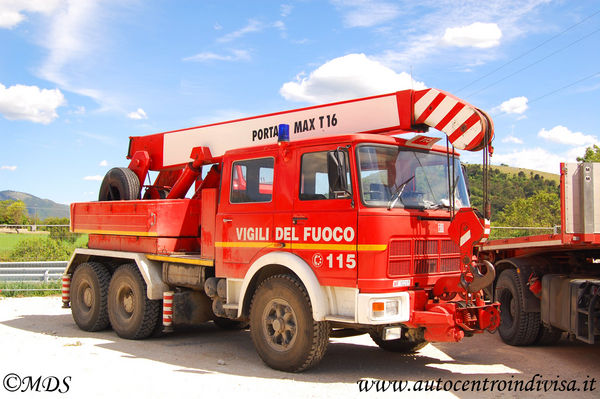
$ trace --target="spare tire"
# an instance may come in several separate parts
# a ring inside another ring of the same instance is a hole
[[[138,199],[140,194],[140,183],[138,177],[131,169],[118,167],[109,170],[103,180],[100,189],[98,201],[132,200]]]

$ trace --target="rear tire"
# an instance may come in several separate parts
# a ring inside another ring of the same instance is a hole
[[[250,312],[251,336],[258,354],[267,365],[275,369],[290,372],[300,372],[318,364],[324,355],[328,344],[330,327],[327,321],[314,321],[312,315],[312,306],[306,289],[297,278],[286,274],[269,277],[261,283],[253,297]]]
[[[108,289],[111,276],[107,269],[101,263],[91,262],[80,264],[76,269],[73,276],[71,284],[71,306],[73,319],[80,328],[85,331],[97,331],[105,329],[109,326],[109,320],[107,306]]]
[[[422,340],[411,341],[406,335],[406,332],[403,328],[402,334],[402,338],[397,339],[393,340],[383,340],[381,334],[381,330],[373,330],[369,332],[371,338],[380,348],[390,352],[405,353],[407,354],[416,352],[426,346],[429,342]]]
[[[148,300],[146,289],[146,284],[136,266],[132,264],[126,264],[119,267],[115,272],[110,282],[108,293],[108,315],[113,328],[117,335],[123,338],[130,339],[143,339],[148,337],[154,332],[159,320],[159,314],[161,310],[161,300]]]
[[[505,343],[515,346],[524,346],[533,344],[538,336],[541,324],[539,312],[526,312],[523,301],[524,288],[520,278],[515,270],[511,269],[502,272],[498,280],[495,291],[495,299],[500,302],[500,313],[501,323],[498,329],[500,336]]]
[[[536,339],[535,343],[538,345],[547,346],[556,344],[560,340],[562,336],[562,330],[549,326],[549,327],[542,325],[540,327],[539,333]]]
[[[99,194],[99,201],[132,200],[138,199],[140,194],[140,182],[135,172],[127,168],[117,167],[109,170],[102,181]]]

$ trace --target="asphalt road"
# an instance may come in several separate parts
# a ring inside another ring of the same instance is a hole
[[[465,339],[459,343],[442,343],[430,344],[414,355],[404,355],[386,352],[378,348],[367,335],[331,340],[326,356],[317,368],[296,375],[273,370],[264,365],[254,350],[248,331],[224,331],[210,323],[200,328],[142,341],[125,341],[109,330],[95,333],[83,332],[76,327],[68,309],[61,309],[60,297],[40,298],[0,299],[0,378],[3,384],[0,388],[0,398],[44,397],[79,398],[109,397],[114,398],[228,398],[234,396],[276,398],[316,397],[339,398],[400,397],[475,397],[559,397],[563,398],[600,397],[600,346],[562,340],[557,346],[519,348],[505,345],[497,335],[485,334]],[[375,391],[387,387],[386,393]]]

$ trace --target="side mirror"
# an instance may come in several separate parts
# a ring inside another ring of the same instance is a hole
[[[471,197],[470,187],[468,173],[466,165],[461,163],[461,167],[465,183],[467,191],[469,198]]]
[[[346,153],[338,148],[337,150],[328,152],[327,159],[328,176],[329,188],[332,193],[341,192],[345,195],[349,192],[349,189],[347,179],[347,175],[349,170],[347,162]]]

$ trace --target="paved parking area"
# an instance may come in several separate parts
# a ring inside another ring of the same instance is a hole
[[[459,343],[440,343],[428,345],[416,354],[404,355],[381,351],[367,335],[331,340],[326,356],[318,367],[300,374],[289,374],[273,370],[264,365],[254,350],[248,331],[222,331],[211,323],[200,328],[142,341],[122,340],[111,330],[95,333],[83,332],[76,327],[68,309],[61,309],[61,298],[0,298],[0,377],[3,381],[0,397],[92,397],[136,397],[156,398],[161,397],[224,398],[236,395],[246,397],[281,397],[286,399],[300,397],[346,398],[431,396],[431,388],[437,397],[600,397],[600,345],[591,346],[576,342],[562,341],[556,346],[519,348],[505,345],[497,335],[485,334],[466,339]],[[17,387],[16,392],[4,395]]]

